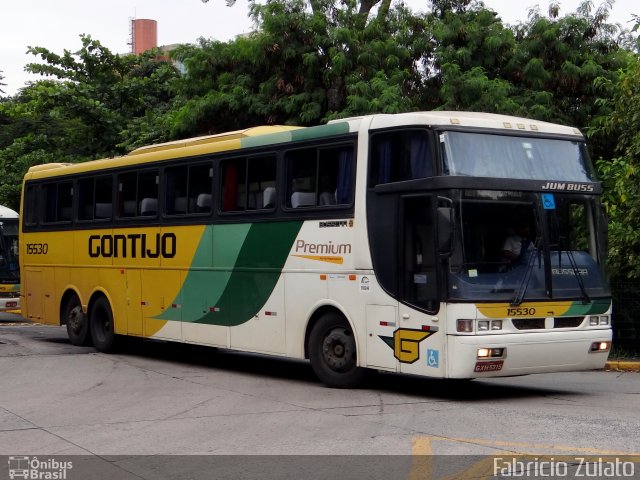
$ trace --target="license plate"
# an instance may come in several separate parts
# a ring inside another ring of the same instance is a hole
[[[500,371],[503,366],[504,360],[495,361],[479,362],[476,363],[474,371],[478,373],[485,372],[489,372]]]

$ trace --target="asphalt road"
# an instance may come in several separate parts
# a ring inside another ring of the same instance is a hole
[[[201,347],[139,340],[128,340],[116,354],[102,354],[89,347],[70,346],[63,328],[29,324],[3,314],[0,320],[0,455],[47,456],[74,455],[107,457],[111,456],[216,455],[308,455],[313,464],[321,455],[376,456],[462,455],[491,456],[522,454],[560,459],[578,456],[640,456],[640,372],[590,372],[550,374],[463,382],[450,382],[378,373],[362,388],[355,390],[327,389],[318,382],[306,362]],[[165,466],[153,471],[160,476],[140,474],[130,477],[119,474],[112,478],[179,478]],[[415,474],[415,461],[407,463],[399,477],[408,478]],[[636,464],[634,478],[640,478],[640,464]],[[422,470],[431,472],[433,465],[421,465]],[[477,476],[456,478],[488,478]]]

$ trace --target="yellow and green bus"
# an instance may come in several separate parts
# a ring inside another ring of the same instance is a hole
[[[309,360],[315,373],[328,387],[354,387],[371,369],[444,378],[474,378],[602,368],[611,346],[611,300],[604,263],[606,252],[606,226],[599,199],[602,189],[593,172],[582,134],[574,128],[515,117],[467,112],[418,112],[349,118],[310,128],[267,126],[143,147],[121,157],[76,164],[47,164],[31,168],[24,178],[20,236],[23,315],[37,322],[66,326],[71,343],[109,351],[122,335],[198,344]],[[520,233],[519,255],[506,257],[508,239]]]
[[[5,206],[0,206],[0,311],[15,310],[20,309],[20,287],[19,254],[18,241],[19,237],[18,222],[18,213],[11,209]]]

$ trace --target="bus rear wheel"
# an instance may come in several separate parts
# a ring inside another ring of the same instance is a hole
[[[109,302],[105,297],[101,296],[95,302],[91,309],[90,318],[90,330],[93,343],[97,350],[101,352],[108,352],[113,349],[115,338],[115,334],[112,310]]]
[[[347,321],[339,313],[327,313],[321,317],[312,329],[309,339],[309,356],[312,368],[317,377],[328,387],[337,388],[352,388],[361,383],[367,375],[368,370],[357,366],[357,352],[355,339],[352,331]]]
[[[62,320],[66,325],[68,337],[73,345],[80,346],[87,346],[91,344],[91,338],[89,328],[89,322],[87,317],[84,313],[80,302],[77,296],[73,295],[65,304],[62,314]]]

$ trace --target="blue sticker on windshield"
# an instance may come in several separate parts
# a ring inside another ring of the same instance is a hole
[[[542,200],[543,206],[545,210],[553,210],[556,208],[555,203],[554,195],[550,193],[546,193],[542,194]]]

